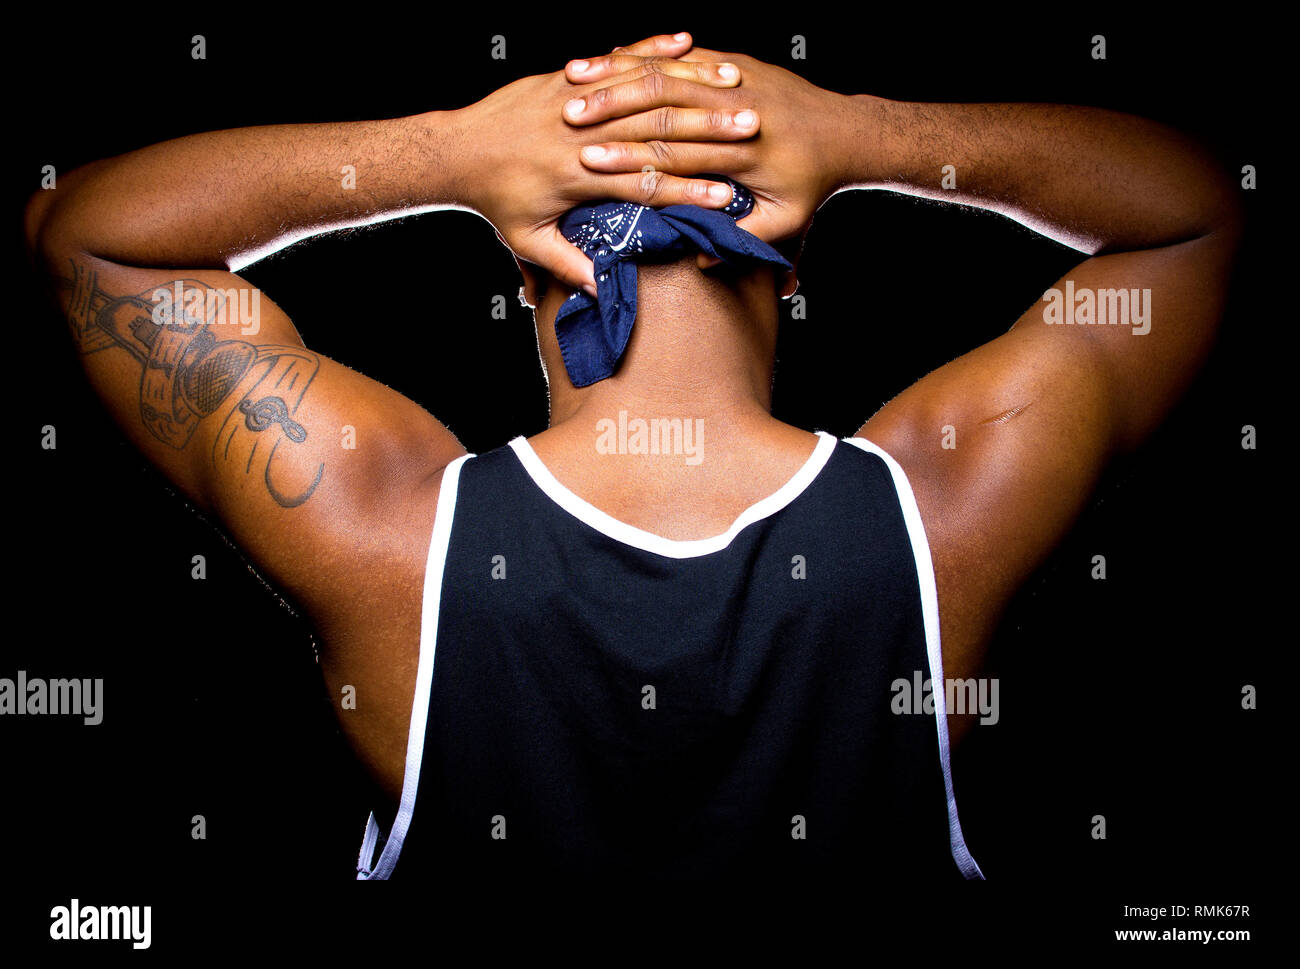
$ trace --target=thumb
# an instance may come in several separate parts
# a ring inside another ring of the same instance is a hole
[[[779,210],[757,205],[750,214],[736,223],[738,227],[770,244],[790,235],[792,227],[787,226]]]
[[[521,256],[546,270],[563,284],[573,289],[582,289],[592,296],[596,296],[596,284],[592,261],[580,250],[565,239],[555,226],[551,226],[535,244],[520,252]]]

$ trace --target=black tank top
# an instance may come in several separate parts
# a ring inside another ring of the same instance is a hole
[[[499,883],[593,877],[709,881],[870,872],[904,878],[983,878],[962,837],[951,785],[943,689],[933,690],[934,712],[898,699],[927,679],[942,684],[937,603],[929,549],[911,488],[897,463],[872,443],[820,433],[813,455],[779,491],[749,508],[724,535],[697,541],[671,541],[612,519],[557,482],[522,436],[491,452],[461,458],[444,473],[425,580],[422,640],[401,807],[377,861],[373,857],[382,834],[371,816],[358,865],[359,878]]]

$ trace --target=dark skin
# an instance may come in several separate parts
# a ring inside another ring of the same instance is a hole
[[[300,606],[320,634],[322,668],[331,696],[355,686],[358,709],[340,713],[345,734],[392,802],[400,796],[419,643],[421,590],[443,469],[465,451],[445,427],[406,397],[305,348],[292,322],[262,293],[255,328],[232,312],[249,285],[232,271],[306,234],[452,204],[485,214],[520,257],[551,382],[551,427],[531,441],[556,478],[599,508],[628,523],[674,540],[713,536],[789,478],[813,449],[813,436],[769,415],[778,300],[794,279],[723,274],[704,260],[642,270],[642,302],[631,346],[616,376],[579,391],[566,382],[551,323],[570,286],[591,285],[589,262],[555,235],[554,219],[583,199],[615,196],[653,204],[710,204],[692,173],[717,170],[747,183],[760,204],[741,225],[772,243],[799,237],[818,206],[840,189],[880,188],[995,209],[1088,255],[1068,276],[1076,288],[1152,290],[1152,330],[1136,337],[1128,326],[1047,326],[1036,303],[1002,336],[924,377],[869,419],[858,433],[889,451],[908,473],[924,519],[938,585],[945,674],[975,676],[997,619],[1013,593],[1067,532],[1108,460],[1139,445],[1173,404],[1207,353],[1220,316],[1241,221],[1231,185],[1195,147],[1164,127],[1116,113],[1048,105],[913,105],[824,91],[779,68],[661,36],[556,75],[525,79],[462,111],[357,125],[250,129],[184,138],[62,174],[57,191],[36,194],[27,209],[27,240],[70,324],[87,378],[133,444],[236,542],[261,573]],[[710,457],[696,468],[675,460],[593,460],[593,419],[623,409],[706,418]],[[189,317],[169,329],[151,318],[160,288],[180,293]],[[503,117],[537,119],[527,153],[500,137]],[[357,191],[340,189],[337,170],[356,163]],[[941,165],[957,167],[957,189],[939,187]],[[608,149],[602,160],[579,153],[592,143]],[[956,448],[941,447],[945,427],[954,428]],[[354,430],[356,447],[341,446],[345,427]],[[585,101],[578,114],[563,109],[577,95]],[[735,123],[742,109],[757,111],[750,124]]]
[[[1108,462],[1145,441],[1181,395],[1208,353],[1223,311],[1232,264],[1242,236],[1241,212],[1234,185],[1200,148],[1176,132],[1147,120],[1099,109],[1039,104],[905,104],[863,95],[849,99],[817,88],[788,71],[741,55],[725,55],[744,72],[743,88],[709,95],[721,105],[742,94],[763,119],[758,137],[720,148],[729,162],[709,169],[743,180],[758,200],[756,211],[739,225],[761,236],[790,236],[831,193],[849,189],[883,189],[997,211],[1089,256],[1052,287],[1072,281],[1076,290],[1149,289],[1154,313],[1150,331],[1139,336],[1128,326],[1045,326],[1043,302],[1030,307],[1005,334],[934,371],[884,406],[856,432],[893,454],[909,476],[924,522],[935,565],[945,676],[976,676],[997,621],[1016,590],[1069,531]],[[608,172],[625,171],[652,160],[667,173],[698,170],[700,146],[607,144],[600,161],[583,154],[584,165]],[[623,52],[568,65],[570,78],[597,79],[634,61]],[[955,166],[956,188],[941,187],[941,166]],[[951,735],[957,739],[972,725],[952,716]],[[696,48],[684,58],[712,60],[724,55]],[[607,115],[595,105],[580,120],[595,123]],[[946,427],[954,428],[956,447],[942,446]]]
[[[57,190],[35,193],[24,214],[27,243],[69,325],[87,378],[127,438],[202,512],[219,524],[263,575],[302,610],[319,633],[321,669],[333,697],[354,686],[358,708],[341,718],[343,730],[384,793],[395,803],[400,794],[419,640],[421,588],[442,469],[465,449],[435,417],[393,390],[306,348],[293,322],[264,294],[258,294],[256,322],[240,323],[240,299],[252,310],[251,286],[233,271],[307,235],[445,207],[467,207],[487,217],[513,250],[574,286],[593,286],[590,262],[559,236],[554,223],[567,209],[591,197],[625,198],[647,204],[726,205],[731,191],[711,200],[708,181],[589,173],[576,154],[594,135],[564,123],[563,104],[598,87],[571,84],[558,72],[519,80],[469,108],[387,121],[236,129],[178,139],[60,174]],[[643,85],[626,115],[604,127],[610,136],[650,138],[663,131],[659,113],[670,104],[684,137],[721,140],[751,135],[756,125],[736,126],[730,113],[693,105],[708,85],[735,86],[740,75],[685,62],[673,74],[636,68],[618,79]],[[657,36],[634,50],[682,54],[691,43]],[[154,313],[180,282],[173,323],[157,327]],[[347,188],[339,174],[343,164],[355,166],[355,188]],[[345,427],[356,445],[344,447]]]

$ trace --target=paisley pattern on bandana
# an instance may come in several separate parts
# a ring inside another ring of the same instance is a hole
[[[557,313],[555,328],[566,369],[574,387],[584,387],[614,374],[628,342],[637,311],[637,261],[670,261],[699,250],[737,268],[767,263],[788,270],[793,267],[776,250],[734,223],[753,211],[753,196],[745,187],[727,177],[708,173],[699,177],[731,184],[734,198],[723,210],[713,210],[687,204],[655,209],[628,202],[608,202],[579,206],[569,211],[558,225],[563,236],[593,260],[597,289],[596,300],[581,290],[573,292]]]

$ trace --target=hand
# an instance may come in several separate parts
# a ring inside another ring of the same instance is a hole
[[[732,112],[710,108],[712,94],[740,83],[740,71],[705,60],[687,63],[669,57],[690,50],[690,35],[677,35],[685,39],[654,37],[628,48],[649,56],[623,71],[608,71],[602,83],[570,83],[563,72],[524,78],[455,113],[465,163],[457,196],[493,223],[500,237],[520,258],[543,267],[567,285],[596,294],[591,260],[562,237],[556,223],[573,206],[594,199],[615,199],[655,206],[691,204],[720,209],[730,201],[731,191],[727,185],[636,168],[608,174],[583,167],[578,149],[599,140],[629,144],[668,137],[667,142],[724,142],[753,136],[758,124],[736,125]],[[575,102],[600,106],[603,116],[599,124],[569,125]],[[698,144],[696,157],[710,161],[709,144]],[[656,52],[670,58],[662,63],[649,55]],[[617,100],[607,92],[616,85]]]
[[[745,184],[755,196],[755,210],[737,224],[768,243],[800,236],[823,201],[853,181],[852,157],[860,125],[853,98],[821,89],[787,70],[744,56],[694,48],[674,63],[734,63],[741,69],[743,84],[728,89],[719,84],[701,93],[699,104],[719,111],[753,109],[763,130],[750,138],[723,145],[689,144],[690,138],[673,131],[673,139],[635,143],[630,139],[600,142],[581,151],[581,163],[593,172],[622,173],[641,171],[646,164],[675,177],[709,171],[730,176]],[[593,137],[608,129],[604,123],[624,98],[631,100],[636,92],[620,79],[639,67],[667,71],[671,69],[661,56],[647,56],[632,49],[566,65],[566,76],[575,83],[609,83],[599,98],[589,98],[581,114],[565,117],[574,126],[589,126]]]

